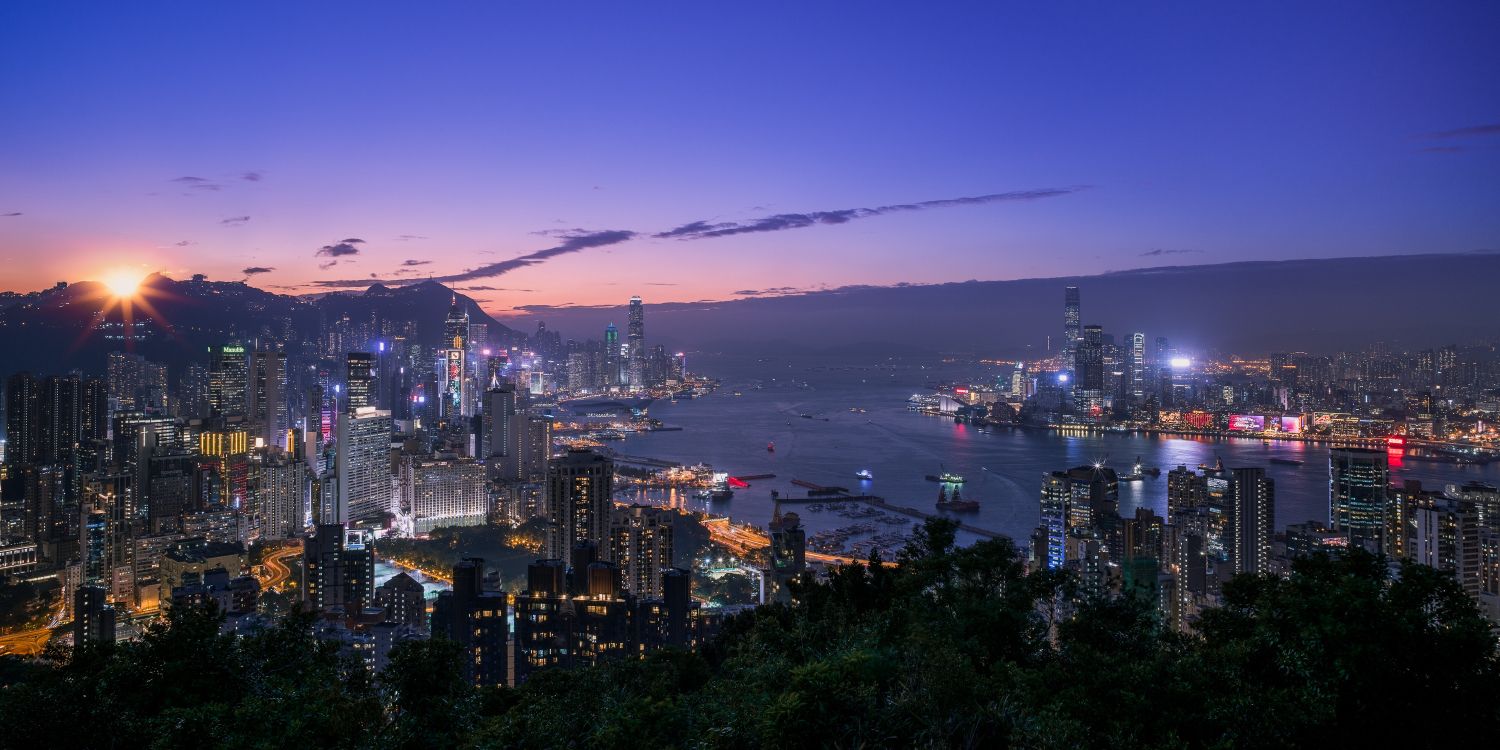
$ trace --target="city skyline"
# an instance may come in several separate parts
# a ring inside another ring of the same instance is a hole
[[[847,15],[827,9],[799,12],[799,27],[788,29],[774,8],[715,13],[713,22],[736,28],[736,43],[695,33],[711,21],[703,9],[648,17],[595,5],[586,24],[564,12],[512,8],[411,11],[395,25],[391,6],[353,15],[309,8],[280,16],[207,8],[169,16],[97,9],[87,17],[47,8],[7,9],[0,65],[19,72],[1,92],[0,140],[11,154],[0,182],[0,258],[14,269],[4,286],[23,292],[129,269],[249,281],[295,294],[427,278],[445,280],[503,317],[526,305],[600,305],[638,291],[659,302],[744,299],[826,288],[1062,276],[1165,265],[1496,249],[1500,111],[1487,83],[1500,74],[1500,59],[1480,30],[1494,27],[1494,6],[1466,3],[1432,10],[1299,8],[1290,23],[1270,12],[1012,9],[972,6],[964,12]],[[548,55],[549,33],[562,29],[585,54]],[[703,93],[664,100],[659,91]]]

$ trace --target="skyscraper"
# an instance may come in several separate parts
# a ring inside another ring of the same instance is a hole
[[[247,416],[254,437],[263,439],[266,445],[284,448],[288,426],[286,354],[276,351],[254,351],[250,356]]]
[[[643,303],[639,295],[630,298],[627,338],[628,350],[628,369],[629,385],[634,391],[644,387],[645,356]]]
[[[1234,468],[1231,473],[1229,506],[1231,546],[1230,554],[1234,572],[1257,574],[1269,572],[1273,537],[1275,532],[1274,519],[1274,481],[1267,477],[1262,467]]]
[[[519,479],[520,437],[517,433],[518,404],[516,391],[512,383],[506,382],[486,390],[482,397],[481,408],[481,446],[479,454],[489,466],[491,475],[497,478],[512,481]]]
[[[9,466],[21,466],[33,463],[37,455],[38,417],[39,381],[28,372],[19,372],[9,377],[6,382],[6,444],[5,463]]]
[[[440,593],[434,604],[431,621],[433,634],[456,642],[464,651],[463,666],[466,676],[477,686],[499,686],[507,683],[507,641],[510,634],[507,624],[507,597],[502,593],[485,591],[483,587],[484,561],[478,558],[468,558],[457,563],[452,570],[452,590]],[[555,652],[558,644],[550,644]],[[522,647],[518,636],[518,650]]]
[[[1102,327],[1095,325],[1090,325],[1083,328],[1082,337],[1075,342],[1074,371],[1074,382],[1075,400],[1080,410],[1088,411],[1099,408],[1103,401],[1105,382],[1104,347]]]
[[[340,411],[337,418],[338,432],[336,444],[337,456],[336,462],[338,499],[333,517],[319,520],[324,523],[342,523],[376,517],[391,510],[392,490],[390,453],[392,424],[390,413],[369,406],[351,411]]]
[[[1144,398],[1146,391],[1145,334],[1141,332],[1130,333],[1127,350],[1128,380],[1128,388],[1131,398],[1138,402]]]
[[[353,410],[365,407],[377,406],[374,395],[375,356],[367,352],[347,352],[346,357],[346,379],[345,388],[347,395],[347,410]]]
[[[611,516],[609,535],[610,555],[622,574],[624,590],[639,597],[661,598],[662,571],[673,568],[675,509],[633,505],[626,508],[613,509]]]
[[[621,350],[618,338],[618,331],[615,324],[611,323],[606,326],[604,337],[604,384],[606,388],[620,385],[622,381]]]
[[[454,294],[445,324],[445,335],[442,350],[442,363],[444,379],[443,406],[443,416],[451,418],[469,414],[469,406],[466,399],[468,375],[466,346],[470,335],[468,313],[458,303]]]
[[[1071,367],[1074,363],[1074,353],[1080,337],[1081,316],[1080,295],[1078,287],[1069,285],[1065,290],[1065,322],[1063,344],[1063,357],[1064,367]]]
[[[249,364],[245,348],[237,343],[210,348],[209,386],[209,405],[212,411],[225,416],[246,414],[249,388]]]
[[[1351,544],[1363,546],[1373,544],[1373,549],[1380,549],[1385,525],[1384,516],[1388,497],[1389,473],[1386,453],[1380,450],[1357,448],[1332,448],[1330,452],[1330,518],[1333,528],[1346,536]]]
[[[109,353],[107,363],[107,376],[110,398],[118,410],[160,413],[167,408],[167,370],[165,366],[151,362],[136,354],[116,351]]]
[[[561,559],[568,557],[579,542],[587,541],[607,549],[613,473],[613,463],[605,456],[590,450],[572,450],[549,466],[544,499],[544,516],[549,524],[544,550],[547,557]]]

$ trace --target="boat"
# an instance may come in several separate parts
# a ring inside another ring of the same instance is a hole
[[[958,488],[956,486],[950,500],[944,485],[940,490],[936,505],[937,509],[953,512],[973,512],[979,510],[979,503],[975,501],[962,499]]]
[[[1293,466],[1300,466],[1304,464],[1304,460],[1276,457],[1269,458],[1270,463],[1275,464]]]
[[[767,452],[775,452],[775,446],[774,442],[768,443],[766,448]]]
[[[940,474],[935,475],[929,474],[925,476],[926,481],[938,482],[948,484],[962,484],[967,480],[962,476],[945,470],[945,466]]]
[[[873,474],[867,469],[863,469],[855,473],[855,476],[863,481],[869,481],[873,480]]]

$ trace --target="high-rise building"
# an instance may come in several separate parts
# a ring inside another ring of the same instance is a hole
[[[1207,496],[1206,478],[1184,465],[1180,465],[1167,473],[1167,496],[1169,517],[1179,511],[1192,508],[1204,503]]]
[[[265,445],[286,448],[286,434],[289,426],[287,400],[287,382],[286,354],[278,351],[255,351],[250,353],[248,401],[246,409],[247,420],[254,439],[260,440]]]
[[[674,509],[635,505],[614,509],[611,514],[609,534],[609,558],[617,565],[622,577],[624,590],[639,597],[661,598],[662,572],[674,566],[674,530],[677,513]]]
[[[320,520],[325,523],[340,523],[373,518],[392,511],[391,450],[392,421],[389,413],[369,406],[351,411],[340,411],[337,418],[336,463],[338,500],[333,517]]]
[[[362,529],[348,529],[342,524],[318,524],[314,536],[304,540],[303,581],[302,591],[305,603],[315,611],[325,612],[337,609],[347,614],[356,614],[374,603],[374,551],[370,532]]]
[[[1234,573],[1260,574],[1269,572],[1273,538],[1275,533],[1274,518],[1274,481],[1267,477],[1262,467],[1234,468],[1231,473],[1229,510],[1232,545],[1230,553]]]
[[[163,413],[167,407],[167,369],[165,365],[154,363],[137,354],[116,351],[109,353],[107,361],[107,377],[110,399],[118,411],[139,411],[151,413]]]
[[[451,591],[441,592],[434,603],[431,621],[433,635],[447,638],[457,643],[464,651],[463,663],[465,674],[476,686],[498,686],[508,684],[507,643],[510,633],[507,624],[507,597],[502,593],[484,591],[484,560],[475,558],[461,560],[453,569],[453,585]],[[523,648],[518,636],[517,650]],[[518,611],[518,632],[521,617]]]
[[[461,458],[443,459],[409,458],[403,464],[404,497],[410,499],[413,533],[426,534],[436,528],[445,527],[483,525],[488,519],[489,501],[484,465],[473,459]]]
[[[1080,294],[1077,286],[1067,286],[1065,290],[1065,321],[1063,343],[1063,357],[1064,367],[1072,367],[1074,363],[1074,353],[1081,335],[1081,317]]]
[[[608,541],[614,463],[605,456],[590,450],[571,450],[561,458],[551,463],[548,469],[544,501],[544,516],[548,523],[544,550],[547,557],[561,559],[569,555],[577,543],[590,542],[605,548]]]
[[[1385,522],[1384,515],[1388,501],[1389,472],[1387,455],[1383,450],[1338,447],[1330,450],[1330,514],[1332,527],[1346,536],[1352,544],[1377,550],[1381,548]]]
[[[209,385],[209,404],[211,411],[224,416],[247,414],[250,375],[248,355],[244,347],[237,343],[210,348]]]
[[[603,362],[604,368],[604,386],[607,388],[621,385],[623,372],[618,330],[613,323],[609,323],[605,329]]]
[[[1093,410],[1101,406],[1105,390],[1104,345],[1102,327],[1095,325],[1084,326],[1081,338],[1075,342],[1073,383],[1075,394],[1075,401],[1081,410]]]
[[[638,295],[630,298],[627,339],[628,353],[628,370],[629,384],[632,389],[638,390],[644,387],[645,351],[643,302]]]
[[[347,352],[346,357],[346,380],[345,385],[347,409],[352,411],[361,408],[378,406],[375,399],[375,356],[367,352]]]
[[[250,470],[249,506],[252,524],[260,539],[284,539],[296,536],[302,532],[307,512],[304,507],[303,482],[306,470],[303,463],[279,451],[260,451],[253,455]]]
[[[1146,374],[1145,347],[1146,335],[1141,332],[1131,333],[1128,341],[1127,358],[1128,388],[1131,398],[1138,402],[1144,399],[1147,389]]]
[[[28,372],[20,372],[12,375],[6,381],[6,440],[5,465],[18,466],[33,464],[36,458],[39,423],[38,409],[40,384],[37,379]]]
[[[445,323],[445,333],[442,352],[444,417],[466,416],[470,413],[465,392],[469,390],[466,346],[470,336],[468,313],[458,303],[454,294]]]
[[[519,479],[520,437],[517,433],[518,400],[514,386],[508,382],[496,384],[484,392],[481,402],[481,446],[479,454],[490,466],[490,470],[495,477],[513,481]]]
[[[73,608],[74,614],[74,640],[76,645],[91,644],[108,644],[116,642],[116,623],[115,610],[108,600],[108,591],[105,587],[97,585],[83,585],[76,589]]]
[[[1481,526],[1477,509],[1472,502],[1447,498],[1434,498],[1414,508],[1415,533],[1411,557],[1416,562],[1453,573],[1459,584],[1471,597],[1478,598],[1481,588],[1482,553],[1481,548]]]
[[[528,565],[526,588],[516,596],[515,611],[515,683],[519,684],[536,671],[564,664],[571,651],[571,608],[566,597],[566,567],[562,559],[545,559]]]
[[[774,506],[773,517],[769,525],[770,539],[769,560],[773,599],[784,603],[791,601],[790,582],[803,574],[806,569],[806,530],[801,526],[799,514],[793,512],[781,513],[779,500]]]

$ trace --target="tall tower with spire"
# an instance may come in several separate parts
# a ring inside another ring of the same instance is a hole
[[[453,293],[445,325],[441,354],[443,383],[444,414],[454,416],[465,415],[467,411],[468,371],[466,360],[466,349],[469,337],[469,315],[457,302],[457,296]]]

